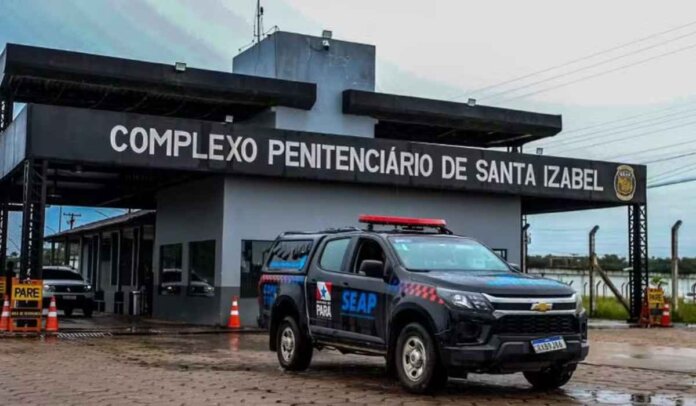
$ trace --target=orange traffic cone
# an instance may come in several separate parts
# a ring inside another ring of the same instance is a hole
[[[670,327],[672,326],[671,317],[670,307],[669,303],[665,303],[663,309],[660,326],[663,327]]]
[[[9,301],[5,300],[2,308],[2,312],[0,318],[0,332],[2,332],[9,331],[10,323],[10,308]]]
[[[45,331],[48,332],[58,332],[59,327],[58,323],[57,310],[55,296],[52,296],[49,308],[46,324]]]
[[[238,299],[235,295],[232,300],[232,303],[227,328],[240,328],[241,324],[239,314]]]

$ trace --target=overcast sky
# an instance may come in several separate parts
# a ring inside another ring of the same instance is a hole
[[[335,38],[377,45],[377,91],[458,100],[475,97],[480,103],[563,115],[564,131],[552,140],[530,145],[528,152],[542,145],[545,153],[593,159],[619,160],[634,163],[662,160],[648,165],[650,182],[657,183],[696,175],[696,142],[693,135],[696,124],[696,4],[692,1],[585,1],[581,2],[493,0],[482,1],[310,0],[264,0],[266,30],[276,25],[282,30],[319,35],[324,28],[333,30]],[[184,61],[191,66],[230,71],[232,57],[251,40],[255,0],[54,0],[0,0],[0,44],[15,42],[168,63]],[[586,253],[586,234],[595,223],[601,226],[597,243],[599,252],[627,255],[626,209],[615,209],[531,217],[532,253]],[[649,190],[650,255],[669,255],[669,226],[678,219],[683,219],[681,253],[696,256],[695,182]],[[104,217],[96,211],[78,209],[83,214],[78,224]],[[57,208],[49,209],[48,234],[58,228]],[[14,220],[12,239],[18,243],[18,221]]]

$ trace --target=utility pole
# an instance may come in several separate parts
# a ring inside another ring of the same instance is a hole
[[[589,271],[589,310],[588,312],[590,317],[594,316],[595,312],[594,277],[594,270],[596,258],[595,242],[596,238],[596,234],[599,229],[599,225],[595,225],[591,230],[589,234],[589,261],[588,265]]]
[[[264,10],[261,5],[261,1],[257,0],[256,12],[255,16],[254,25],[254,42],[260,42],[262,38],[263,34],[263,18]]]
[[[674,312],[678,311],[679,283],[679,271],[678,234],[679,229],[682,224],[682,220],[678,220],[673,226],[671,230],[671,260],[672,282],[672,292],[671,296],[672,306],[672,311]]]
[[[74,227],[74,225],[76,221],[75,219],[81,217],[81,214],[75,213],[66,213],[62,214],[66,217],[69,217],[69,220],[66,222],[69,224],[71,231]]]

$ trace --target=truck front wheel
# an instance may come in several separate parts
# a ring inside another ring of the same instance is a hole
[[[447,379],[447,373],[440,363],[434,340],[427,330],[420,323],[411,323],[403,328],[398,338],[395,354],[395,366],[401,384],[407,391],[418,394],[431,392],[445,386]]]
[[[575,369],[575,365],[566,365],[568,366],[554,367],[540,371],[528,372],[524,372],[524,376],[529,383],[537,390],[549,390],[558,388],[566,384],[571,378]]]
[[[277,331],[276,341],[277,355],[280,364],[283,369],[293,371],[302,371],[308,368],[312,358],[313,349],[309,338],[300,329],[294,318],[288,316],[283,319]]]

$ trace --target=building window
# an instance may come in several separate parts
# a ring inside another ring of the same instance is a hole
[[[507,256],[508,251],[507,249],[493,248],[492,251],[504,260],[507,261],[508,255]]]
[[[171,244],[169,245],[164,245],[160,247],[160,294],[165,295],[175,295],[180,294],[182,282],[182,244]]]
[[[338,239],[327,242],[322,253],[320,260],[320,267],[325,270],[338,272],[342,271],[342,266],[347,248],[351,239],[347,238],[341,238],[343,239]]]
[[[216,240],[201,241],[189,243],[189,266],[188,295],[197,296],[214,296],[215,292],[215,252]]]
[[[263,265],[273,244],[273,241],[259,240],[242,240],[242,260],[241,267],[240,296],[243,298],[254,298],[258,296],[258,285]]]

